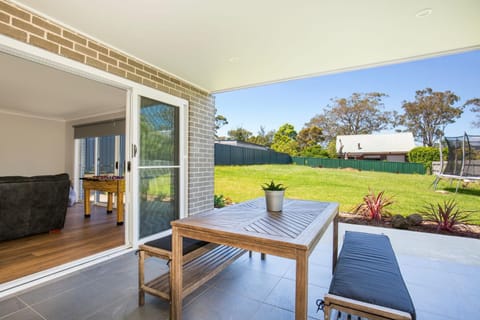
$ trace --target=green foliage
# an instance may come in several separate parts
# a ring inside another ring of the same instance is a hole
[[[297,154],[298,150],[298,144],[296,140],[297,134],[295,130],[293,125],[287,123],[281,126],[276,132],[274,136],[272,145],[271,146],[272,149],[278,152],[286,153],[293,156]]]
[[[453,106],[460,98],[450,91],[440,92],[436,92],[429,88],[416,91],[415,101],[404,101],[402,107],[404,111],[399,120],[399,124],[407,127],[418,140],[422,141],[424,146],[433,146],[434,142],[443,136],[443,130],[446,125],[453,123],[462,115],[465,105],[457,107]]]
[[[366,218],[380,222],[384,216],[392,214],[385,208],[393,204],[392,198],[389,198],[384,195],[385,191],[382,191],[377,194],[372,190],[369,190],[369,193],[363,197],[363,202],[356,207],[353,212],[365,216]]]
[[[353,93],[349,98],[339,98],[331,99],[333,104],[325,107],[323,113],[315,116],[305,125],[308,127],[315,125],[322,129],[324,135],[328,141],[335,140],[337,135],[370,134],[391,127],[394,121],[395,114],[391,112],[383,111],[384,105],[382,99],[388,95],[381,93],[373,92],[371,93]]]
[[[437,225],[437,231],[442,230],[449,231],[453,231],[453,227],[458,224],[463,223],[470,223],[470,216],[474,211],[463,210],[459,209],[457,204],[454,199],[453,199],[443,201],[443,205],[439,203],[435,204],[430,203],[426,205],[421,213],[427,221],[434,221]]]
[[[464,105],[464,106],[468,106],[471,105],[471,111],[475,113],[476,113],[476,118],[477,120],[472,122],[472,125],[476,127],[480,128],[480,99],[478,98],[472,98],[474,99],[469,99]]]
[[[215,118],[215,134],[217,134],[218,130],[222,127],[228,124],[228,121],[226,117],[222,115],[216,115]]]
[[[408,158],[409,162],[416,163],[422,163],[425,167],[428,172],[432,173],[432,161],[440,161],[440,153],[439,148],[433,147],[417,147],[413,149],[408,153]]]
[[[249,131],[241,127],[236,128],[238,129],[229,130],[227,134],[228,134],[229,139],[240,141],[246,141],[252,136],[252,132]]]
[[[275,134],[275,131],[273,130],[266,132],[264,127],[262,125],[259,130],[257,136],[252,136],[247,139],[247,142],[253,143],[264,146],[269,147],[271,146],[273,142],[273,138]]]
[[[329,158],[329,154],[328,150],[321,148],[323,147],[319,145],[316,145],[312,146],[307,146],[297,153],[298,156],[305,157],[325,158]]]
[[[226,201],[223,195],[216,195],[215,193],[214,198],[214,207],[217,208],[221,208],[225,207],[226,203]]]
[[[270,183],[265,183],[261,186],[263,190],[268,191],[282,191],[286,189],[288,187],[283,186],[283,184],[275,184],[273,180],[272,179]]]

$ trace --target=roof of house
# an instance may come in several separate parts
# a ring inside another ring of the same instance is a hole
[[[416,147],[412,132],[404,132],[406,133],[382,134],[352,135],[341,135],[337,136],[336,145],[337,151],[338,153],[363,154],[370,153],[368,154],[377,153],[405,153]]]

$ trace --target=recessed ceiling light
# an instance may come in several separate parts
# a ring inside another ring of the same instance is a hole
[[[239,57],[235,56],[228,58],[228,62],[233,63],[237,63],[240,59]]]
[[[433,11],[434,10],[430,8],[426,8],[424,9],[423,9],[417,12],[415,15],[417,18],[422,18],[427,17],[431,15]]]

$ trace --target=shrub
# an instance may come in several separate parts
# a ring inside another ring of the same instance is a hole
[[[216,208],[220,208],[225,207],[226,203],[226,201],[223,195],[214,195],[214,207]]]
[[[443,201],[443,205],[439,203],[435,204],[430,203],[426,205],[420,213],[425,217],[425,220],[435,222],[437,225],[437,231],[441,230],[452,231],[454,226],[461,223],[466,223],[470,222],[469,215],[475,211],[471,211],[463,210],[459,209],[455,200],[452,199]]]
[[[379,192],[377,196],[373,190],[369,190],[369,193],[363,197],[363,202],[354,209],[354,213],[360,214],[370,219],[374,220],[378,222],[381,221],[383,216],[391,215],[391,213],[385,208],[394,203],[391,197],[389,198],[384,195],[384,191]]]
[[[422,163],[427,171],[427,172],[432,173],[432,161],[440,161],[440,155],[439,148],[433,147],[417,147],[413,149],[408,153],[408,161],[414,163]],[[443,152],[445,159],[446,148]]]

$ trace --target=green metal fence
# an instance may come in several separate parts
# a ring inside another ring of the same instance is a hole
[[[292,157],[293,163],[300,165],[304,165],[313,167],[336,168],[352,168],[367,171],[374,171],[409,174],[425,174],[426,172],[424,165],[419,163],[389,162],[385,161],[363,160],[352,160],[336,159],[318,158],[296,157]]]
[[[265,164],[292,164],[292,158],[288,154],[276,152],[272,150],[268,150],[254,149],[229,145],[215,144],[215,165],[242,165]]]

